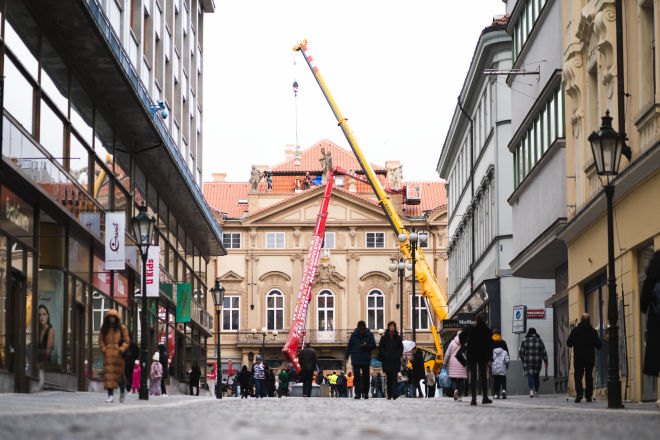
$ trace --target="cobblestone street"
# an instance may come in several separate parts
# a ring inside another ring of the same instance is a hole
[[[446,398],[426,399],[400,399],[394,402],[383,399],[360,400],[346,399],[330,399],[274,398],[261,400],[228,398],[220,400],[204,397],[173,396],[154,398],[148,402],[139,402],[136,396],[129,395],[125,403],[106,404],[102,393],[59,393],[53,392],[34,395],[0,394],[0,429],[2,439],[108,439],[185,438],[278,439],[306,438],[322,439],[420,438],[556,439],[657,439],[660,431],[660,414],[653,404],[628,404],[624,410],[608,411],[604,401],[585,404],[567,403],[565,398],[545,397],[534,399],[516,397],[487,406],[470,407],[467,399],[460,404]]]

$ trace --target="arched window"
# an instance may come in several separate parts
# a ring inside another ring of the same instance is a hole
[[[382,292],[378,290],[372,290],[367,297],[367,325],[369,329],[384,329],[384,296]]]
[[[279,330],[283,329],[284,315],[284,306],[283,295],[280,291],[274,290],[267,294],[267,330]]]
[[[323,331],[334,331],[334,302],[335,298],[333,293],[328,290],[323,290],[318,294],[317,299],[318,326],[318,330]]]

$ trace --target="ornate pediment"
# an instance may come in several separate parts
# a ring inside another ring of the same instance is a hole
[[[244,280],[244,277],[241,276],[230,270],[226,273],[218,278],[221,282],[240,282]]]
[[[361,282],[358,287],[358,294],[365,295],[375,289],[380,290],[384,294],[392,292],[393,286],[390,276],[385,273],[376,271],[372,271],[364,275],[360,278]]]
[[[280,290],[284,294],[292,294],[293,290],[290,276],[282,272],[276,271],[272,271],[262,275],[259,279],[260,282],[258,286],[258,294],[265,294],[275,289]]]

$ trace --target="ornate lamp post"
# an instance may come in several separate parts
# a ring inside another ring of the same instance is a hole
[[[608,392],[608,408],[622,408],[621,383],[619,373],[618,330],[618,319],[614,251],[613,216],[613,199],[615,187],[610,180],[610,176],[617,176],[622,153],[625,147],[626,133],[617,133],[612,127],[612,118],[608,110],[602,120],[602,124],[599,131],[591,134],[588,139],[590,143],[597,170],[598,176],[606,176],[607,183],[603,185],[607,202],[608,246],[608,313],[609,327],[608,336],[609,349],[608,382],[607,386]]]
[[[220,316],[225,294],[225,288],[220,285],[219,279],[217,279],[214,287],[210,289],[213,299],[216,312],[217,330],[216,342],[217,362],[217,370],[215,390],[217,400],[218,399],[222,399],[222,391],[221,382],[222,376],[221,359],[220,336]]]
[[[146,269],[148,254],[148,250],[152,242],[153,232],[156,221],[153,217],[149,216],[147,212],[147,208],[144,203],[139,208],[139,214],[130,220],[131,222],[138,247],[141,253],[142,267],[141,286],[142,302],[141,323],[141,376],[139,392],[139,400],[149,400],[148,379],[148,371],[147,367],[148,361],[149,334],[148,325],[148,309],[146,291]]]
[[[264,357],[265,351],[265,344],[267,340],[268,333],[269,333],[266,327],[261,328],[261,335],[257,334],[257,330],[253,328],[251,331],[252,335],[254,339],[258,339],[261,336],[262,340],[261,355],[262,361],[265,361]],[[277,330],[273,330],[272,332],[273,340],[275,340],[278,335],[278,331]]]
[[[413,341],[416,342],[417,315],[416,292],[416,258],[415,256],[416,250],[420,243],[424,244],[428,242],[428,230],[423,228],[417,231],[413,227],[412,232],[405,228],[404,228],[410,234],[400,233],[398,236],[398,240],[403,244],[406,240],[410,240],[411,256],[411,262],[407,264],[407,268],[412,271],[412,311],[413,315],[412,334]]]

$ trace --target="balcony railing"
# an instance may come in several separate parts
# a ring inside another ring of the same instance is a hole
[[[152,106],[153,102],[135,67],[132,63],[127,53],[98,0],[86,0],[92,15],[96,20],[111,49],[112,49],[138,95],[140,100],[147,110]],[[175,142],[160,116],[156,111],[151,117],[179,169],[206,215],[207,220],[219,238],[222,238],[222,231],[191,172],[177,147]]]
[[[195,300],[191,298],[191,319],[193,320],[202,327],[211,333],[215,333],[214,324],[214,317],[210,314]]]
[[[340,329],[327,331],[323,330],[317,330],[313,329],[307,331],[305,341],[314,344],[347,344],[351,335],[356,329]],[[249,331],[238,331],[237,340],[237,344],[261,345],[263,336],[259,330],[254,334]],[[266,338],[266,345],[284,345],[289,335],[289,330],[278,330],[277,336],[273,336],[271,330]],[[405,330],[402,335],[403,339],[412,339],[412,330]],[[380,341],[381,335],[374,331],[372,332],[377,343]]]

